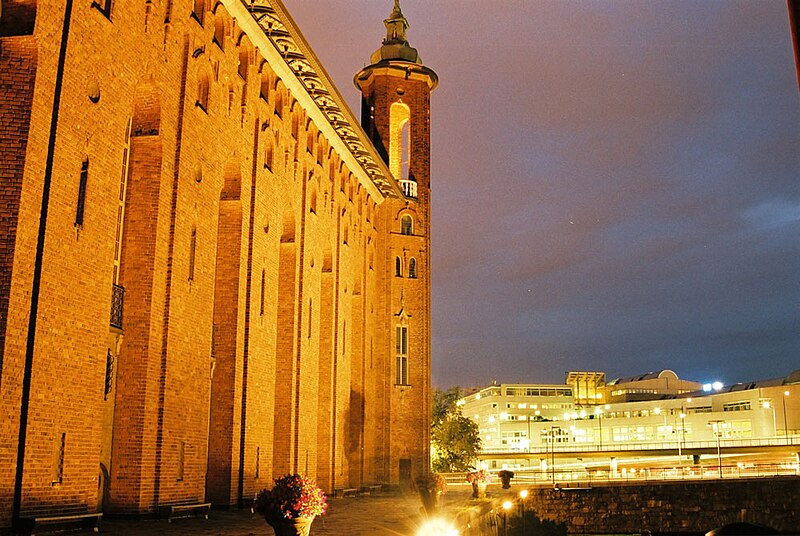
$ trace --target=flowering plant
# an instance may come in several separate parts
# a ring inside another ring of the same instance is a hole
[[[474,482],[479,483],[488,483],[490,480],[490,474],[486,469],[481,469],[468,473],[466,478],[467,482],[472,483]]]
[[[435,473],[431,473],[429,476],[420,478],[417,483],[420,489],[424,489],[430,493],[438,492],[442,494],[446,493],[447,489],[447,484],[445,479],[441,474]]]
[[[268,523],[284,519],[311,518],[324,515],[328,507],[325,495],[313,479],[297,474],[288,474],[274,480],[275,486],[271,489],[263,489],[256,494],[252,507],[253,512],[264,516]]]

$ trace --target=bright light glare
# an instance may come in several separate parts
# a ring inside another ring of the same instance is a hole
[[[702,390],[705,392],[710,392],[712,388],[712,384],[708,383],[706,383],[702,385]]]
[[[720,391],[723,387],[724,386],[722,382],[716,381],[712,383],[712,388],[716,391]]]
[[[528,490],[526,489],[524,489],[519,492],[519,496],[523,499],[527,498],[528,494]]]
[[[504,501],[502,504],[503,509],[505,510],[509,510],[512,508],[513,504],[511,501]]]
[[[424,522],[417,533],[417,536],[459,536],[459,531],[450,523],[443,519],[433,518]]]

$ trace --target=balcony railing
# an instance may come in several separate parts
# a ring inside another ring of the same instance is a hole
[[[411,198],[417,198],[417,182],[412,180],[402,179],[400,183],[405,196]]]
[[[120,331],[123,329],[123,321],[124,301],[125,289],[122,285],[113,284],[111,309],[110,314],[110,326]]]

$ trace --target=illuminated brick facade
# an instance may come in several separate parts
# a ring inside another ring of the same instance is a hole
[[[359,74],[360,85],[375,107],[363,132],[279,1],[183,0],[126,1],[3,0],[0,15],[0,268],[0,480],[0,527],[11,525],[12,518],[99,511],[142,515],[169,504],[209,501],[225,506],[241,504],[277,475],[296,471],[315,476],[326,490],[413,478],[427,470],[430,354],[429,147],[429,93],[436,76],[417,62],[408,62],[409,77],[402,81],[397,60],[377,62]],[[390,172],[389,121],[401,80],[410,142],[394,151],[409,153],[409,174],[396,181]],[[405,368],[398,373],[397,327],[406,327]],[[413,230],[406,233],[404,214],[412,217]],[[395,275],[397,258],[401,259],[402,278]]]

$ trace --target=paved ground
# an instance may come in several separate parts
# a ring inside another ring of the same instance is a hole
[[[311,536],[335,535],[339,536],[374,535],[413,536],[425,517],[421,510],[421,501],[417,495],[379,496],[330,499],[328,512],[325,516],[316,518],[311,529]],[[100,529],[100,534],[115,534],[127,536],[143,536],[147,535],[172,536],[205,535],[236,536],[271,536],[273,532],[263,519],[253,515],[248,511],[212,511],[208,520],[202,519],[178,519],[171,523],[161,520],[103,520]],[[452,489],[444,498],[443,511],[453,514],[470,503],[468,489],[464,487],[459,489]]]

